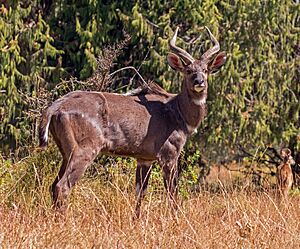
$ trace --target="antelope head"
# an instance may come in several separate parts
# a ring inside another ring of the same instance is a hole
[[[181,48],[177,47],[175,44],[179,28],[177,27],[175,32],[172,38],[169,43],[170,48],[173,53],[168,54],[167,60],[170,66],[175,70],[182,72],[184,75],[184,83],[182,88],[187,90],[189,95],[194,99],[203,100],[205,101],[207,94],[207,79],[209,74],[218,71],[221,67],[226,61],[226,53],[222,52],[218,53],[220,49],[219,43],[207,27],[205,27],[207,31],[214,46],[205,52],[199,59],[195,59],[186,51]]]
[[[291,150],[287,148],[283,148],[280,153],[281,156],[284,163],[287,163],[291,165],[295,164],[295,162],[291,154]]]

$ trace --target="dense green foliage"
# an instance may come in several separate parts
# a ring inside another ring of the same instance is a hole
[[[210,77],[209,87],[208,116],[198,133],[189,146],[195,147],[200,146],[200,151],[215,159],[227,159],[227,155],[236,153],[238,148],[244,148],[249,152],[268,146],[277,148],[287,146],[296,151],[300,149],[300,124],[299,120],[300,104],[300,5],[290,1],[235,0],[231,1],[206,0],[202,1],[189,0],[175,1],[112,1],[84,0],[80,1],[68,0],[46,1],[35,0],[30,2],[11,0],[1,6],[0,15],[0,150],[5,153],[25,145],[31,144],[35,137],[35,120],[30,119],[25,111],[29,108],[25,100],[25,96],[35,96],[43,86],[50,90],[63,79],[73,76],[84,80],[93,73],[97,66],[97,57],[101,55],[105,46],[119,42],[124,38],[123,29],[132,36],[130,43],[118,59],[111,70],[127,65],[134,65],[146,79],[154,80],[168,90],[174,92],[180,88],[181,76],[170,69],[165,61],[168,50],[168,40],[177,25],[181,26],[178,44],[190,51],[196,58],[211,45],[202,27],[206,24],[220,41],[221,49],[228,53],[228,61],[219,74]],[[131,83],[132,72],[127,71],[116,77],[109,89],[114,91]],[[194,43],[188,42],[200,35]]]

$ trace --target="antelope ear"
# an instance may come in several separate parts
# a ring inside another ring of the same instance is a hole
[[[172,69],[176,70],[181,72],[182,70],[183,72],[184,66],[182,61],[176,54],[170,53],[169,53],[167,57],[168,64],[169,64]]]
[[[280,155],[281,153],[281,157],[287,157],[291,156],[291,152],[290,149],[286,148],[284,148],[282,149]]]
[[[209,63],[208,68],[208,69],[210,73],[214,73],[218,71],[225,63],[227,58],[226,54],[223,50],[223,52],[221,52]]]

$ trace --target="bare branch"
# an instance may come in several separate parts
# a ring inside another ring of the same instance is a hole
[[[238,146],[241,151],[245,154],[244,157],[247,157],[255,159],[255,161],[263,163],[272,164],[277,166],[281,163],[277,161],[276,160],[277,157],[280,161],[282,160],[280,156],[276,150],[277,149],[275,149],[271,147],[267,147],[263,154],[267,155],[270,159],[270,160],[264,158],[260,156],[261,157],[257,157],[257,156],[252,154],[248,151],[240,144]],[[269,150],[274,153],[274,156],[271,155],[265,152]]]
[[[130,69],[134,70],[137,75],[139,76],[143,83],[142,86],[147,88],[148,86],[148,84],[146,82],[135,67],[131,66],[126,66],[128,67],[124,67],[117,70],[110,74],[109,73],[109,77],[111,77],[117,73],[124,70]]]
[[[144,18],[147,23],[156,28],[160,28],[158,25],[152,22],[148,19],[146,18]]]

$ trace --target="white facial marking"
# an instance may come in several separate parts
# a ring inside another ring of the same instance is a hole
[[[197,85],[195,87],[194,85],[194,90],[199,93],[200,92],[204,89],[204,87]]]
[[[288,163],[293,165],[294,163],[295,165],[295,162],[292,156],[289,156]]]

